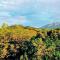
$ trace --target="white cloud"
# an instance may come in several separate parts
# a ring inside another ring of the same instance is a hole
[[[14,16],[16,17],[8,18],[3,18],[3,22],[5,22],[5,21],[11,25],[12,24],[23,24],[23,25],[31,22],[24,16]]]
[[[20,24],[26,24],[28,22],[29,23],[30,21],[29,20],[31,18],[32,20],[31,20],[31,23],[33,19],[35,20],[36,19],[36,20],[39,19],[39,20],[44,20],[44,18],[47,18],[45,19],[47,21],[46,19],[51,19],[54,20],[56,18],[57,15],[57,18],[59,18],[58,16],[59,16],[58,14],[60,14],[60,0],[0,0],[0,22],[1,20],[5,20],[11,23],[20,23]],[[51,16],[52,18],[50,18]],[[26,18],[29,18],[29,19]],[[12,13],[14,13],[12,14]],[[13,15],[15,15],[13,16]],[[28,16],[28,15],[30,15]],[[15,14],[16,14],[16,15]],[[24,16],[23,16],[24,15]],[[33,16],[32,15],[33,15]]]
[[[10,24],[8,25],[18,24],[25,25],[25,26],[29,25],[30,21],[24,16],[14,16],[16,17],[6,18],[0,18],[0,25],[5,22],[6,23]],[[1,20],[2,20],[2,21],[1,22]]]
[[[15,19],[17,23],[24,24],[29,22],[29,20],[26,20],[28,19],[24,16],[18,16],[12,19]]]
[[[0,8],[10,10],[12,10],[20,7],[21,9],[22,7],[22,6],[26,4],[26,3],[30,3],[32,1],[28,0],[0,0]]]

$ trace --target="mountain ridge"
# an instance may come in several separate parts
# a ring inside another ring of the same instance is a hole
[[[60,22],[52,22],[54,23],[47,24],[41,27],[44,28],[60,28]]]

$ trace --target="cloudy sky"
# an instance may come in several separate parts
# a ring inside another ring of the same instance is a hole
[[[59,23],[60,19],[60,0],[0,0],[0,25],[5,22],[6,22],[10,25],[15,24],[19,24],[27,26],[32,26],[37,27],[44,26],[44,25],[49,23],[58,21]]]

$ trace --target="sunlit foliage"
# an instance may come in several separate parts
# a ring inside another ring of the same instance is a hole
[[[60,60],[60,29],[51,29],[53,30],[46,29],[42,29],[30,27],[26,27],[19,25],[8,26],[7,24],[3,24],[0,28],[0,60],[2,59],[3,60]]]

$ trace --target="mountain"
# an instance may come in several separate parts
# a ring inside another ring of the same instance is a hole
[[[60,22],[54,22],[49,24],[48,24],[44,26],[41,27],[43,28],[60,28]]]

